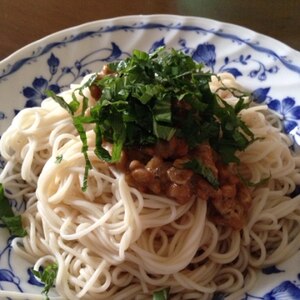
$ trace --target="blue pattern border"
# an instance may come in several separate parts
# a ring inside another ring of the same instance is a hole
[[[43,47],[40,47],[36,50],[32,52],[31,56],[19,60],[3,69],[0,74],[0,81],[9,75],[14,73],[28,63],[57,47],[61,47],[74,42],[82,40],[89,37],[98,36],[104,34],[118,31],[133,32],[137,30],[152,30],[169,31],[173,30],[186,31],[191,31],[197,33],[206,33],[213,34],[219,37],[230,40],[239,44],[244,44],[261,53],[264,53],[278,60],[287,68],[293,72],[300,74],[300,66],[296,65],[285,56],[281,56],[271,49],[262,46],[256,41],[241,38],[233,34],[227,33],[222,30],[210,29],[206,29],[198,26],[190,25],[184,25],[180,23],[174,24],[175,23],[166,24],[150,22],[146,23],[141,22],[130,25],[125,25],[103,26],[96,30],[85,31],[78,34],[63,38],[62,40],[50,43]]]

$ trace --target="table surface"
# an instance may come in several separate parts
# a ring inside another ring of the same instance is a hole
[[[300,0],[253,0],[249,1],[237,0],[131,0],[124,1],[118,0],[86,0],[59,0],[0,0],[0,61],[15,51],[32,42],[45,36],[60,30],[87,22],[102,19],[126,15],[141,14],[156,14],[160,13],[199,16],[240,25],[277,39],[299,51],[300,47],[300,20],[299,16],[300,6]]]

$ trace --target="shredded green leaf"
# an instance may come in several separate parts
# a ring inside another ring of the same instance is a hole
[[[63,158],[63,155],[58,155],[55,160],[55,163],[59,164],[59,162],[60,164]]]
[[[49,300],[50,299],[48,295],[50,290],[54,285],[55,280],[57,275],[58,267],[57,263],[51,263],[53,264],[49,264],[43,271],[37,271],[32,269],[32,273],[38,278],[40,279],[43,284],[44,282],[44,288],[42,292],[46,297],[47,300]]]
[[[11,235],[15,236],[22,237],[26,236],[27,233],[22,224],[22,220],[20,215],[16,216],[15,216],[7,198],[5,197],[3,185],[1,183],[0,186],[0,218],[1,220],[5,225],[8,229]]]
[[[80,113],[79,104],[74,91],[72,103],[68,103],[58,96],[47,93],[73,116],[74,124],[78,131],[83,144],[82,150],[86,161],[86,176],[91,166],[88,158],[84,124],[93,122],[96,135],[96,145],[95,152],[98,157],[108,162],[116,162],[120,160],[122,148],[152,145],[161,140],[169,141],[174,136],[185,140],[190,149],[204,142],[208,142],[225,163],[240,162],[235,152],[244,150],[254,139],[253,134],[239,116],[240,111],[250,105],[245,100],[246,94],[234,89],[229,89],[239,100],[235,106],[231,106],[210,90],[209,84],[213,73],[204,71],[203,65],[196,62],[189,56],[173,49],[169,51],[160,48],[150,54],[139,50],[133,50],[132,56],[120,61],[112,62],[107,66],[115,74],[102,77],[94,76],[79,89],[79,93],[84,100]],[[84,117],[88,103],[82,90],[92,84],[101,90],[101,97],[90,109],[90,118]],[[112,143],[112,152],[107,151],[103,146],[104,141]],[[223,85],[220,89],[228,89]],[[216,181],[212,180],[216,186]]]
[[[85,160],[85,166],[84,179],[82,189],[84,192],[87,188],[87,179],[89,170],[93,167],[92,166],[88,156],[88,146],[86,132],[84,128],[84,117],[78,116],[79,117],[74,117],[73,120],[74,125],[76,128],[80,137],[82,144],[82,152],[84,156]]]
[[[91,86],[97,77],[97,74],[93,74],[83,85],[73,91],[72,96],[72,101],[70,104],[74,110],[74,112],[78,109],[79,105],[79,102],[76,96],[76,91],[78,91],[79,95],[83,98],[81,114],[83,117],[88,107],[88,97],[85,96],[83,92],[84,88]]]
[[[155,291],[153,294],[153,295],[152,299],[155,300],[168,300],[169,298],[169,294],[170,288],[165,288],[158,291]]]
[[[203,163],[200,159],[193,159],[187,162],[183,165],[184,167],[192,170],[196,173],[202,176],[216,189],[219,187],[219,182],[217,178],[213,174],[211,169],[205,165]]]
[[[8,217],[2,216],[1,219],[6,226],[9,230],[11,235],[14,236],[19,237],[23,237],[27,235],[27,233],[22,224],[22,219],[20,215],[18,215],[16,216]]]
[[[79,103],[76,99],[76,101],[73,100],[71,103],[67,103],[64,99],[63,97],[57,95],[51,90],[46,90],[45,93],[48,97],[50,97],[54,100],[63,108],[67,110],[69,114],[73,115],[78,108],[79,108]]]
[[[14,217],[14,213],[10,205],[8,200],[5,196],[4,192],[4,188],[2,184],[0,184],[0,218],[5,217]]]

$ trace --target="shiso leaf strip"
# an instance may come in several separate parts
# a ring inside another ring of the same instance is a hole
[[[84,130],[84,124],[93,123],[96,136],[95,154],[101,159],[110,163],[119,162],[123,148],[136,147],[141,147],[154,144],[161,140],[169,141],[174,136],[185,140],[191,149],[204,142],[208,142],[211,146],[221,157],[224,163],[239,162],[236,152],[244,150],[254,139],[253,134],[239,116],[240,111],[249,106],[248,95],[233,89],[229,91],[237,95],[238,100],[235,106],[230,105],[210,90],[209,84],[212,76],[218,76],[204,70],[204,65],[196,62],[189,56],[172,48],[169,52],[162,47],[150,54],[139,50],[134,50],[131,57],[107,65],[112,73],[102,77],[93,76],[79,89],[79,93],[83,98],[83,104],[80,112],[78,100],[74,92],[70,103],[65,102],[62,97],[49,93],[51,97],[71,114],[83,144],[82,151],[85,157],[86,165],[85,180],[82,188],[86,188],[88,172],[91,166],[87,153],[88,147]],[[101,90],[101,96],[95,104],[89,108],[89,117],[85,117],[89,102],[83,93],[83,89],[93,84]],[[188,106],[183,115],[177,111],[181,103]],[[112,144],[112,150],[108,151],[103,146],[104,141]],[[205,176],[211,178],[210,183],[216,187],[218,183],[210,176]],[[190,167],[199,171],[199,167],[192,161]],[[227,89],[223,85],[221,89]]]
[[[5,197],[4,188],[3,186],[0,182],[0,219],[7,228],[12,236],[21,237],[23,237],[27,235],[27,231],[23,228],[21,215],[15,215],[11,206],[6,196]]]

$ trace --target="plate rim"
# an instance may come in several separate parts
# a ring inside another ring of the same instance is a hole
[[[226,29],[240,29],[250,34],[253,34],[254,36],[259,35],[259,41],[266,43],[275,43],[286,51],[290,54],[294,55],[299,58],[299,64],[300,62],[300,50],[298,50],[281,41],[280,40],[268,35],[244,26],[230,22],[224,22],[216,19],[199,16],[188,15],[172,14],[130,14],[114,17],[101,19],[84,22],[76,25],[67,27],[44,36],[29,43],[14,51],[10,54],[0,61],[0,65],[2,69],[8,64],[10,60],[13,60],[19,56],[35,47],[37,47],[42,44],[46,41],[77,30],[81,31],[85,28],[99,24],[104,23],[117,23],[123,21],[134,20],[134,18],[140,19],[144,18],[145,21],[155,19],[165,18],[172,19],[180,19],[181,21],[204,22],[208,22],[216,24],[216,25],[226,27]],[[275,48],[277,48],[275,44]]]

